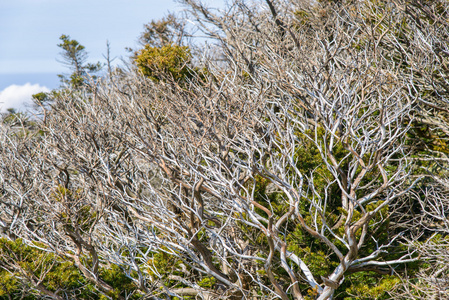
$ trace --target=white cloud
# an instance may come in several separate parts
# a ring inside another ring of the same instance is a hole
[[[5,112],[9,108],[13,108],[20,111],[25,111],[31,107],[32,101],[32,95],[41,92],[51,92],[48,88],[44,86],[40,86],[39,84],[33,84],[27,83],[23,85],[11,85],[6,88],[0,92],[0,112]]]

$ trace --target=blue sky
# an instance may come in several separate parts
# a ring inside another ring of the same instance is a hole
[[[0,0],[0,110],[4,111],[7,107],[14,107],[18,109],[27,109],[21,102],[29,100],[29,95],[40,90],[45,91],[59,87],[59,81],[55,74],[68,72],[57,60],[60,50],[57,46],[61,34],[65,34],[78,41],[85,46],[89,56],[89,61],[104,61],[102,56],[106,51],[106,40],[110,41],[112,57],[127,57],[126,47],[137,48],[137,39],[143,29],[143,25],[154,19],[160,19],[170,11],[175,12],[182,10],[183,6],[171,0],[41,0]]]

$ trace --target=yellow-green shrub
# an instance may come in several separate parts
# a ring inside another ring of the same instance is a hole
[[[178,82],[191,77],[191,70],[189,66],[192,57],[190,50],[187,46],[168,45],[161,47],[152,47],[149,45],[145,45],[145,48],[136,52],[135,62],[142,74],[148,77],[154,81],[160,81],[165,77],[169,77]]]

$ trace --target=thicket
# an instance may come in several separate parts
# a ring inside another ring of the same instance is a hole
[[[338,1],[234,1],[222,9],[212,9],[194,0],[185,0],[185,17],[170,16],[147,24],[141,38],[142,48],[133,51],[129,67],[113,67],[108,59],[106,75],[98,75],[102,64],[88,64],[84,47],[66,35],[61,36],[62,56],[74,72],[57,91],[34,95],[36,106],[32,116],[12,110],[3,116],[0,134],[0,299],[414,299],[447,297],[449,285],[448,154],[449,122],[449,18],[447,1],[394,0]],[[182,18],[192,21],[196,27],[188,27]]]

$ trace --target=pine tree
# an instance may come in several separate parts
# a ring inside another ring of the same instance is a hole
[[[88,73],[95,73],[101,70],[102,66],[100,62],[94,63],[87,63],[88,55],[85,49],[85,46],[81,45],[78,41],[70,38],[70,36],[64,34],[59,38],[62,42],[56,46],[60,47],[63,50],[60,54],[62,58],[61,63],[67,66],[71,69],[72,73],[68,79],[63,75],[58,75],[61,79],[62,82],[70,85],[75,88],[80,87],[85,81],[86,77]]]

